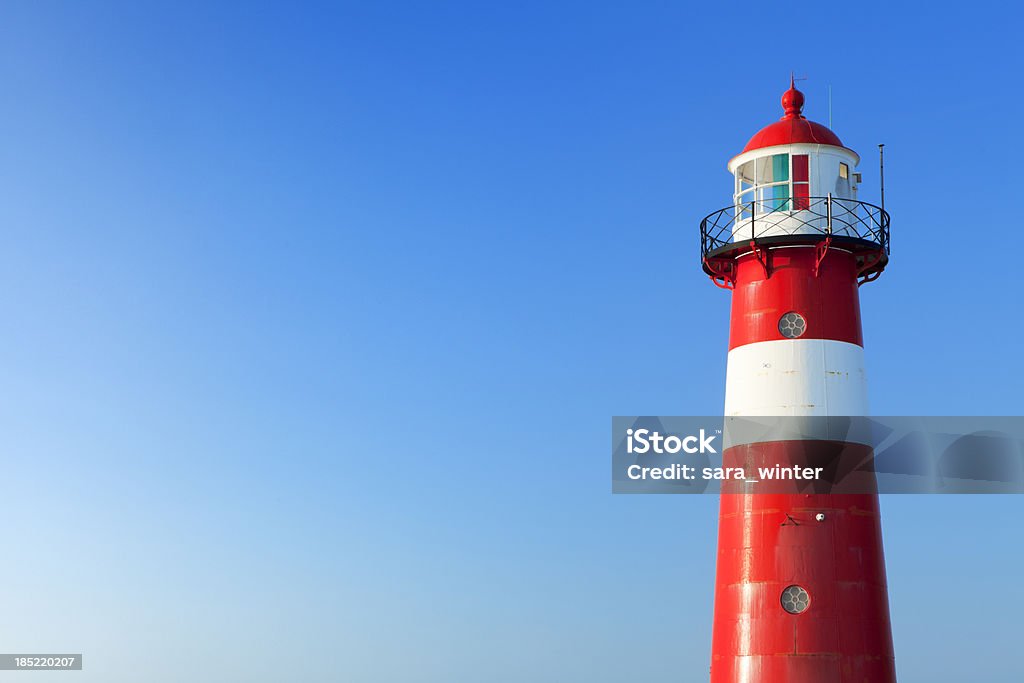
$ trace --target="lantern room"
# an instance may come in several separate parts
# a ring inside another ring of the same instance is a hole
[[[876,277],[887,264],[889,245],[889,218],[883,208],[858,199],[861,174],[856,170],[861,158],[857,153],[843,145],[838,136],[827,127],[803,116],[804,95],[794,87],[793,79],[782,97],[783,117],[754,134],[740,154],[729,160],[727,167],[733,177],[732,204],[705,217],[701,224],[701,250],[704,269],[718,285],[730,287],[734,278],[733,260],[751,252],[770,270],[767,250],[797,246],[813,246],[825,251],[830,248],[843,248],[856,254],[858,273],[866,282]]]
[[[857,154],[844,146],[836,134],[823,125],[807,120],[802,114],[804,96],[792,83],[782,97],[783,117],[755,134],[741,153],[729,162],[728,168],[734,177],[734,203],[737,214],[736,239],[749,238],[752,217],[763,217],[758,236],[800,234],[817,226],[801,226],[785,219],[794,212],[812,211],[815,198],[823,199],[856,200],[859,175],[855,169],[860,160]]]
[[[735,179],[734,200],[737,205],[751,205],[756,214],[782,210],[806,210],[810,197],[831,195],[835,198],[856,200],[857,196],[857,179],[859,174],[854,170],[860,158],[849,149],[813,144],[796,143],[751,150],[736,157],[729,165]]]

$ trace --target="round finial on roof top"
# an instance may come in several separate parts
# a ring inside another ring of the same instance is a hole
[[[809,120],[802,115],[802,108],[804,104],[804,95],[795,88],[795,78],[791,76],[790,88],[782,95],[782,103],[785,113],[783,117],[763,128],[751,138],[744,148],[743,153],[758,149],[783,145],[801,144],[805,143],[843,147],[842,141],[827,127]]]
[[[804,94],[795,88],[794,78],[791,75],[791,81],[790,88],[784,92],[781,102],[785,113],[784,118],[793,118],[802,117],[802,108],[804,104]]]

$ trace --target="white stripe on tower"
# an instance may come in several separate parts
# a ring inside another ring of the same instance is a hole
[[[731,349],[728,354],[725,402],[725,416],[859,416],[867,414],[868,407],[863,348],[856,344],[828,339],[782,339],[750,343]]]

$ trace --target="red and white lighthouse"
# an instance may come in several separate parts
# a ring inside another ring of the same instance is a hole
[[[868,410],[858,286],[877,278],[888,262],[889,217],[882,208],[857,200],[860,158],[828,128],[802,117],[803,95],[792,84],[782,97],[783,118],[759,131],[727,166],[735,181],[733,204],[707,217],[702,224],[702,265],[715,284],[733,292],[725,404],[726,417],[778,416],[784,419],[866,415]],[[894,683],[895,671],[877,494],[872,491],[855,493],[756,493],[750,485],[721,495],[711,669],[711,683]],[[725,451],[725,460],[802,464],[836,444],[826,436],[787,434],[746,444]]]

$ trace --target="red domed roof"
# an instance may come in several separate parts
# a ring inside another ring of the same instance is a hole
[[[765,127],[753,136],[742,151],[745,152],[766,147],[798,143],[822,144],[843,147],[842,142],[830,129],[823,125],[805,119],[801,113],[804,102],[804,95],[795,88],[792,79],[790,87],[782,96],[782,105],[785,113],[782,119]]]

